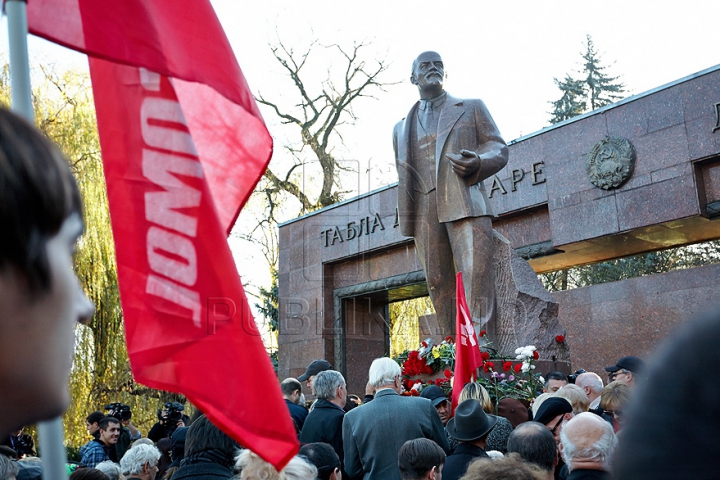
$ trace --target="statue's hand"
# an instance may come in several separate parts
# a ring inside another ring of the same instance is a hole
[[[468,150],[462,149],[459,154],[454,154],[450,153],[446,155],[451,164],[453,171],[458,175],[462,177],[466,177],[476,172],[480,167],[480,158],[475,152]]]

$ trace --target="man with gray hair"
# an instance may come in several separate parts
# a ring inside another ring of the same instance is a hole
[[[589,412],[584,412],[570,419],[560,433],[560,451],[570,472],[566,480],[608,480],[612,479],[610,472],[611,459],[617,445],[617,439],[612,427],[600,417]]]
[[[389,358],[374,359],[369,371],[369,381],[376,391],[374,400],[347,413],[343,425],[343,441],[345,450],[344,465],[349,478],[362,478],[366,480],[402,480],[398,464],[398,453],[406,441],[418,438],[427,438],[436,442],[447,454],[449,447],[442,423],[436,409],[430,400],[419,397],[400,397],[402,371],[396,361]]]
[[[119,464],[115,463],[110,460],[106,460],[97,464],[95,468],[101,471],[107,475],[110,480],[123,480],[126,478],[122,474]]]
[[[123,474],[128,480],[132,479],[147,480],[155,480],[158,469],[157,464],[160,457],[160,451],[154,446],[141,444],[129,449],[120,461],[120,467]]]
[[[339,457],[343,459],[343,441],[342,426],[345,413],[343,409],[347,398],[346,381],[339,372],[332,370],[324,370],[315,376],[313,382],[313,389],[317,399],[313,410],[308,414],[300,435],[300,443],[310,443],[323,442],[331,445]]]
[[[598,415],[602,415],[604,410],[600,407],[601,393],[604,386],[601,377],[597,374],[593,372],[586,372],[577,376],[575,384],[583,389],[590,401],[589,411]]]

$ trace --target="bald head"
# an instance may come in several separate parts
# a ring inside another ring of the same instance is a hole
[[[422,99],[428,99],[433,98],[443,93],[443,83],[445,75],[444,64],[438,52],[428,51],[422,53],[414,60],[413,65],[411,79],[411,83],[417,86]]]
[[[588,412],[577,415],[567,422],[560,435],[560,449],[563,457],[571,470],[582,468],[605,470],[609,470],[610,459],[615,449],[617,441],[611,425],[600,417]]]

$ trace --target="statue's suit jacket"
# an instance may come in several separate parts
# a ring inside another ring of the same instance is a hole
[[[493,215],[482,181],[500,171],[508,162],[508,148],[483,102],[477,99],[468,100],[458,99],[448,95],[441,109],[437,130],[435,159],[436,174],[435,178],[438,218],[441,223],[472,217]],[[413,163],[411,142],[417,141],[412,126],[416,120],[419,102],[412,107],[407,117],[396,124],[393,134],[393,138],[398,176],[398,205],[401,233],[406,236],[414,236],[415,205],[414,195],[432,192],[432,187],[424,183],[417,173]],[[448,153],[459,154],[462,149],[473,151],[480,156],[480,168],[473,175],[463,178],[453,172],[451,162],[444,156]]]
[[[437,412],[430,400],[424,398],[400,396],[392,389],[380,390],[372,401],[351,410],[345,416],[343,424],[344,466],[350,479],[379,480],[401,480],[398,465],[398,452],[406,441],[418,438],[428,438],[434,441],[448,453],[449,447],[443,425]]]

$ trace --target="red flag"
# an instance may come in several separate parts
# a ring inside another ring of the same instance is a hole
[[[476,334],[467,303],[465,293],[462,277],[462,272],[458,272],[456,278],[456,297],[457,301],[456,316],[456,343],[455,364],[452,397],[453,410],[457,407],[460,394],[464,385],[469,382],[474,380],[476,375],[476,370],[484,364],[481,355]]]
[[[280,469],[298,450],[297,439],[274,373],[251,313],[225,237],[268,163],[273,144],[215,14],[207,0],[125,0],[117,3],[92,0],[37,0],[27,4],[30,32],[90,55],[90,65],[117,257],[119,282],[129,356],[136,380],[149,386],[183,393],[224,431]]]

